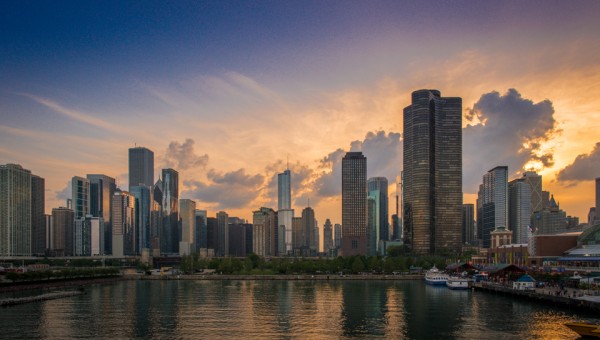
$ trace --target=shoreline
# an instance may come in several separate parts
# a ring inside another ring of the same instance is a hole
[[[345,275],[341,276],[332,274],[328,275],[321,274],[317,275],[304,274],[298,275],[289,275],[285,274],[273,275],[223,275],[219,274],[203,275],[150,275],[130,274],[123,277],[129,280],[211,280],[215,281],[222,280],[243,280],[266,281],[270,280],[293,281],[303,280],[330,281],[382,281],[380,280],[391,281],[422,280],[424,275]]]
[[[64,279],[48,281],[17,282],[16,283],[8,284],[4,283],[0,288],[0,293],[7,293],[24,291],[35,290],[46,290],[58,288],[84,286],[96,284],[103,284],[112,283],[125,280],[125,276],[113,276],[109,277],[81,278],[68,279]]]

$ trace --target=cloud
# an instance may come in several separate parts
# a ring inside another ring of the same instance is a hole
[[[63,189],[59,191],[55,191],[55,194],[56,200],[62,201],[62,205],[63,203],[66,207],[66,201],[67,199],[71,199],[72,193],[72,182],[68,181],[66,185]]]
[[[70,118],[84,123],[95,127],[104,129],[112,132],[113,131],[123,133],[127,133],[128,131],[120,126],[112,124],[100,119],[96,118],[89,114],[85,113],[69,108],[65,107],[58,103],[49,99],[29,94],[21,94],[45,106],[58,113]]]
[[[537,103],[525,98],[515,89],[509,89],[503,96],[495,91],[482,95],[472,109],[468,109],[465,115],[468,125],[463,130],[463,188],[466,193],[475,193],[484,173],[495,166],[504,165],[509,167],[510,176],[514,176],[529,168],[539,170],[553,165],[554,161],[551,151],[543,148],[544,143],[560,132],[554,117],[555,112],[551,101],[547,99]]]
[[[367,159],[367,177],[386,177],[390,183],[395,182],[400,173],[402,166],[402,142],[400,133],[392,132],[378,131],[376,132],[368,132],[362,141],[356,140],[350,143],[350,151],[362,151]],[[342,149],[337,149],[321,159],[319,168],[323,170],[318,175],[314,184],[316,194],[321,197],[329,197],[341,195],[341,164],[346,151]]]
[[[176,141],[170,142],[165,154],[164,160],[166,167],[170,167],[179,170],[185,170],[198,167],[205,167],[210,157],[206,154],[199,156],[194,153],[194,139],[187,138],[183,144]]]
[[[246,174],[245,169],[242,168],[235,171],[224,173],[220,173],[211,168],[207,175],[208,183],[201,182],[196,180],[188,180],[183,182],[185,189],[182,193],[182,196],[200,201],[209,204],[211,208],[223,210],[228,209],[235,209],[247,207],[252,202],[259,197],[265,178],[259,174],[254,175]]]
[[[594,149],[588,154],[581,154],[577,156],[573,162],[561,170],[557,174],[557,180],[559,181],[574,182],[592,180],[600,176],[600,141],[594,147]]]

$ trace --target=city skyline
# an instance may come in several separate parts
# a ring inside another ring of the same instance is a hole
[[[544,180],[544,188],[554,194],[564,210],[583,219],[594,202],[593,181],[598,176],[600,148],[595,133],[600,127],[597,93],[600,43],[597,39],[599,3],[581,1],[573,5],[559,2],[494,4],[458,2],[450,4],[383,2],[375,4],[260,3],[253,7],[242,3],[209,3],[202,6],[149,2],[143,7],[124,3],[84,7],[65,2],[60,5],[7,3],[0,12],[1,72],[5,76],[0,88],[0,164],[17,163],[46,180],[46,213],[65,204],[71,177],[102,173],[115,179],[121,190],[129,187],[127,149],[141,145],[155,152],[155,174],[168,167],[180,172],[180,198],[192,199],[212,217],[220,210],[251,220],[253,211],[263,206],[277,207],[277,174],[285,170],[288,154],[292,174],[292,208],[301,211],[309,199],[321,227],[327,217],[335,224],[341,222],[341,157],[348,151],[361,151],[369,160],[368,175],[388,178],[390,195],[395,195],[395,184],[402,168],[402,108],[409,104],[410,92],[423,88],[437,88],[445,95],[463,98],[464,203],[474,203],[482,173],[496,166],[509,166],[509,181],[522,176],[527,164],[536,166]],[[432,9],[426,21],[417,14]],[[121,22],[114,12],[129,20]],[[24,28],[21,22],[35,23]]]

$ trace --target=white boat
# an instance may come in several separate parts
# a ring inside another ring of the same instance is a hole
[[[469,282],[471,282],[470,278],[454,276],[451,276],[447,278],[446,284],[449,289],[459,290],[468,289],[469,287]]]
[[[432,268],[425,273],[425,281],[427,284],[434,285],[446,285],[446,282],[448,278],[448,275],[444,273],[439,271],[434,265]]]

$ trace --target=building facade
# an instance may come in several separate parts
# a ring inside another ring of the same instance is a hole
[[[347,152],[342,161],[342,252],[343,256],[362,255],[367,255],[367,158],[360,152]]]
[[[90,181],[86,178],[75,176],[72,179],[72,208],[74,212],[76,218],[83,218],[88,215],[91,211],[90,200]]]
[[[442,250],[454,252],[461,250],[462,203],[462,99],[457,97],[441,97],[440,92],[436,90],[420,90],[412,93],[412,104],[404,108],[404,138],[402,183],[403,187],[403,242],[416,254],[434,254]]]
[[[261,207],[260,210],[253,212],[253,252],[258,255],[265,257],[276,256],[277,246],[276,242],[277,238],[276,232],[278,224],[276,212],[270,208]]]
[[[324,251],[328,257],[335,248],[333,242],[333,226],[329,218],[327,218],[325,223],[323,227],[323,245]]]
[[[126,191],[117,190],[113,196],[112,205],[112,214],[111,218],[112,222],[112,255],[116,257],[130,256],[137,255],[136,252],[137,247],[136,243],[136,224],[135,197]]]
[[[135,147],[129,149],[129,189],[134,186],[142,186],[151,187],[154,183],[154,152],[144,147]]]
[[[528,243],[528,238],[529,228],[531,220],[532,210],[533,194],[531,185],[523,178],[519,178],[508,183],[509,199],[509,214],[508,227],[513,233],[513,239],[515,243]],[[541,190],[539,193],[539,205],[541,208]]]
[[[161,245],[161,254],[179,254],[179,214],[178,210],[179,190],[178,172],[175,170],[170,168],[162,170],[162,226],[160,239]]]
[[[189,255],[196,252],[196,203],[190,199],[179,199],[179,211],[181,223],[181,240],[179,244],[179,251],[180,255]]]
[[[30,256],[32,253],[32,212],[35,208],[32,209],[32,176],[31,172],[16,164],[7,164],[5,165],[0,165],[0,256]]]
[[[486,173],[483,177],[483,184],[480,188],[482,189],[478,198],[481,202],[482,208],[482,215],[477,217],[477,222],[482,224],[481,228],[482,232],[481,237],[483,248],[489,248],[491,244],[491,232],[497,227],[508,227],[508,166],[497,166]]]
[[[74,252],[73,243],[73,239],[74,231],[73,227],[74,223],[74,210],[64,207],[52,208],[52,228],[53,240],[51,249],[53,254],[57,256],[72,256]]]
[[[116,190],[116,182],[114,178],[101,174],[89,174],[86,176],[90,184],[90,213],[92,216],[102,218],[104,225],[102,232],[104,233],[103,239],[105,240],[104,245],[105,249],[101,250],[103,254],[112,254],[112,227],[111,222],[112,204],[111,200]]]
[[[216,217],[217,219],[217,244],[215,250],[215,256],[229,256],[229,217],[227,213],[223,211],[218,212]]]
[[[475,228],[474,211],[474,204],[463,204],[462,209],[462,243],[465,244],[474,245],[476,242]]]

